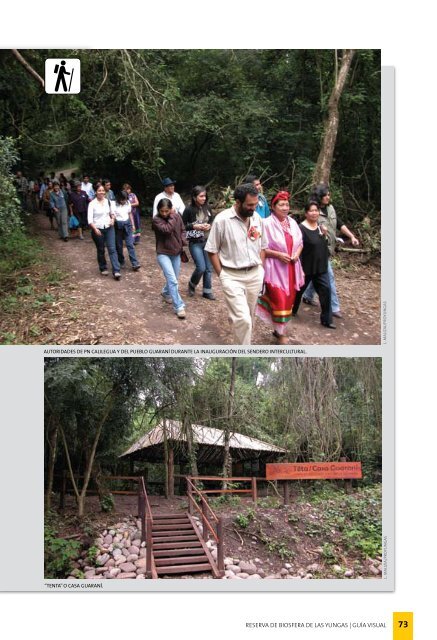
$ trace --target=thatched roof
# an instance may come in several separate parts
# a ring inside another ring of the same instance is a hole
[[[186,437],[181,422],[173,420],[165,420],[143,436],[124,453],[120,457],[128,456],[138,460],[161,461],[163,456],[164,440],[171,442],[175,450],[175,457],[182,461],[186,459]],[[277,459],[278,454],[286,453],[286,450],[254,438],[237,433],[232,433],[230,440],[231,451],[233,459],[246,460],[260,457]],[[193,440],[197,447],[199,462],[211,462],[221,459],[223,454],[222,450],[224,445],[224,430],[198,425],[192,425]]]

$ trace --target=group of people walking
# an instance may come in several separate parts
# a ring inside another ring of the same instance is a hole
[[[185,304],[179,292],[178,279],[184,247],[188,245],[195,267],[188,284],[188,296],[194,296],[198,284],[203,280],[203,297],[211,300],[215,299],[212,289],[212,271],[216,271],[224,295],[235,343],[250,345],[255,316],[272,325],[274,337],[280,345],[288,344],[287,326],[291,318],[297,315],[302,298],[306,303],[315,305],[313,295],[318,294],[321,308],[320,321],[324,328],[335,329],[333,317],[342,317],[340,309],[330,257],[333,253],[338,231],[347,236],[355,247],[360,242],[337,217],[334,207],[330,203],[330,193],[328,185],[318,185],[310,195],[305,211],[305,218],[299,225],[290,214],[290,194],[284,190],[276,193],[268,206],[259,178],[252,175],[234,190],[234,205],[214,217],[208,205],[206,188],[198,185],[192,189],[190,206],[185,207],[174,187],[174,181],[167,177],[163,182],[164,191],[155,198],[152,224],[156,237],[158,262],[165,276],[165,284],[161,294],[166,301],[172,304],[178,318],[185,318]]]
[[[299,225],[290,214],[290,194],[284,190],[276,192],[270,202],[265,198],[260,180],[255,175],[250,175],[234,190],[234,205],[214,216],[209,204],[206,186],[196,185],[192,190],[190,203],[186,206],[175,188],[175,181],[168,177],[162,181],[163,191],[155,197],[152,212],[152,228],[155,234],[157,261],[164,276],[164,283],[161,293],[163,300],[171,305],[176,316],[181,319],[186,318],[185,303],[178,286],[181,262],[188,261],[187,248],[194,264],[186,292],[191,299],[195,296],[197,287],[201,285],[203,298],[214,302],[212,279],[213,270],[217,275],[224,295],[235,344],[251,344],[255,315],[271,326],[277,343],[283,345],[288,343],[287,328],[292,317],[297,315],[301,302],[315,306],[314,295],[318,295],[321,309],[320,320],[323,327],[335,330],[334,317],[342,317],[330,258],[333,254],[338,232],[346,235],[354,247],[360,242],[338,217],[330,201],[331,196],[328,185],[320,184],[310,194],[302,221]],[[58,180],[53,175],[38,184],[38,208],[48,214],[52,228],[56,218],[59,237],[67,242],[70,228],[78,228],[78,237],[83,239],[83,231],[89,228],[96,247],[99,271],[104,276],[109,274],[106,256],[107,251],[114,279],[119,280],[125,260],[123,249],[125,244],[132,269],[137,272],[141,266],[134,249],[141,236],[139,200],[127,182],[115,196],[109,180],[99,180],[93,184],[85,174],[80,182],[73,177],[68,182],[62,174]],[[17,192],[22,201],[24,189],[30,190],[29,183],[24,185],[22,174],[17,174]],[[31,192],[37,194],[37,189],[33,183]]]

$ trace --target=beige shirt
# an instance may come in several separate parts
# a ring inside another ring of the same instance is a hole
[[[219,255],[220,261],[223,267],[241,269],[262,264],[260,254],[261,250],[267,248],[268,244],[263,232],[262,219],[256,211],[249,219],[249,228],[237,215],[235,209],[231,207],[217,215],[213,222],[205,248],[205,251]]]

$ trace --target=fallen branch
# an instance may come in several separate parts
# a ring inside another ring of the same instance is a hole
[[[44,90],[45,85],[44,80],[33,68],[16,49],[11,49],[11,51],[14,56],[18,61],[28,72],[33,77],[40,83]]]
[[[370,253],[374,250],[369,249],[359,248],[353,248],[345,247],[339,246],[341,247],[337,247],[337,250],[342,252],[357,253]]]
[[[240,540],[242,546],[243,544],[244,546],[244,542],[243,539],[239,533],[234,527],[233,530],[238,536]]]
[[[268,481],[268,483],[274,491],[279,499],[283,500],[283,497],[279,492],[276,485],[271,481]]]

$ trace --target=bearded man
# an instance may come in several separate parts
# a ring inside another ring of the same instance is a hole
[[[232,327],[235,344],[249,345],[251,342],[255,311],[258,295],[262,288],[264,273],[263,266],[267,244],[263,230],[262,221],[256,210],[258,203],[258,192],[254,184],[243,184],[236,187],[234,194],[235,204],[230,208],[218,214],[213,222],[205,248],[214,269],[220,280],[228,310],[228,316]]]

